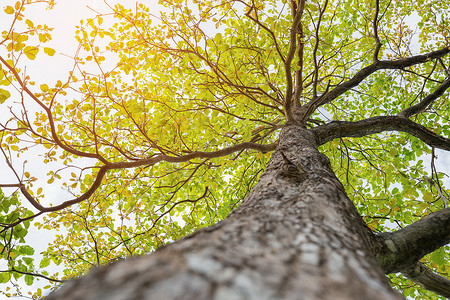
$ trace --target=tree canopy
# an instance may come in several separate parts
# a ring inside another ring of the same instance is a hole
[[[55,83],[28,76],[27,67],[35,59],[40,72],[52,72],[52,66],[38,65],[45,55],[55,58],[57,50],[48,46],[52,31],[43,20],[31,20],[26,13],[37,6],[54,7],[53,0],[5,1],[1,14],[10,24],[1,29],[0,52],[1,149],[8,175],[0,184],[1,188],[16,188],[12,195],[0,195],[0,283],[15,286],[2,293],[9,295],[21,293],[23,281],[30,286],[37,279],[50,282],[46,289],[54,288],[60,281],[84,274],[90,268],[131,256],[145,254],[224,218],[237,207],[256,182],[276,146],[281,128],[293,119],[293,111],[303,110],[302,123],[317,134],[321,152],[330,158],[333,169],[370,229],[376,232],[388,232],[402,228],[431,213],[446,207],[450,197],[444,185],[445,174],[439,169],[436,149],[450,150],[450,104],[447,90],[450,85],[449,1],[417,1],[411,2],[375,0],[338,1],[212,0],[207,1],[159,0],[159,5],[138,3],[131,9],[116,3],[94,18],[80,21],[75,36],[80,46],[73,60],[73,68]],[[391,284],[405,295],[418,299],[433,299],[436,295],[419,287],[401,275],[389,275]],[[56,237],[37,261],[29,241],[30,223],[41,231],[50,230]],[[450,269],[448,245],[423,258],[422,262],[437,273],[449,278]],[[50,185],[60,187],[67,192],[64,199],[52,199],[46,189]],[[48,170],[44,179],[33,174],[39,167]],[[40,288],[30,294],[38,299],[44,292]],[[39,153],[39,159],[27,160],[29,153]]]

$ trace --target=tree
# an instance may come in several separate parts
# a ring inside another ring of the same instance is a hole
[[[0,275],[1,283],[24,277],[27,284],[40,277],[55,282],[84,274],[90,267],[108,264],[64,285],[46,299],[398,299],[402,297],[389,284],[407,296],[419,299],[450,296],[449,268],[450,210],[442,172],[437,171],[435,149],[450,150],[449,57],[448,3],[440,1],[407,3],[375,0],[348,2],[326,0],[317,2],[295,1],[160,1],[160,15],[140,3],[131,10],[120,5],[110,6],[112,14],[102,14],[79,23],[76,38],[81,44],[68,77],[53,84],[30,78],[26,71],[27,60],[34,60],[41,50],[52,57],[56,51],[43,45],[51,38],[50,29],[25,18],[25,7],[42,3],[24,0],[6,6],[4,12],[11,17],[11,27],[2,33],[0,100],[10,107],[10,118],[1,126],[1,147],[6,163],[17,179],[0,187],[17,187],[17,192],[1,204],[5,213],[15,206],[12,216],[2,221],[2,257],[9,265]],[[74,198],[49,204],[29,162],[19,169],[16,157],[27,153],[32,144],[44,148],[43,162],[48,165],[47,184],[63,186]],[[39,266],[33,264],[33,249],[25,240],[31,219],[40,230],[65,228],[44,253]],[[64,264],[64,275],[49,274],[49,263]],[[151,252],[155,253],[137,258],[121,259]],[[430,159],[430,172],[424,165],[424,159]],[[32,297],[42,296],[40,288]]]

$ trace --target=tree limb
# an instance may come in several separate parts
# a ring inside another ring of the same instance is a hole
[[[402,271],[409,268],[425,255],[445,245],[450,242],[450,208],[446,208],[430,214],[406,227],[394,232],[382,233],[376,235],[377,243],[375,247],[375,254],[378,262],[386,274]]]
[[[59,205],[55,206],[45,207],[40,204],[26,189],[25,185],[20,185],[20,189],[22,193],[29,202],[37,209],[41,212],[53,212],[61,210],[70,206],[81,202],[87,199],[97,190],[101,183],[107,171],[111,169],[106,166],[102,166],[97,174],[93,184],[91,186],[85,193],[78,197],[74,199],[66,201]]]
[[[417,104],[401,111],[398,115],[401,116],[409,118],[410,117],[423,111],[445,92],[450,86],[450,77],[446,80],[440,85],[430,94],[423,99]]]
[[[378,70],[391,69],[401,69],[429,61],[430,60],[442,57],[449,53],[450,53],[450,47],[445,47],[445,48],[435,51],[420,55],[413,56],[392,61],[382,61],[378,60],[357,72],[352,78],[338,85],[328,92],[324,94],[318,102],[312,101],[305,105],[301,112],[308,112],[309,115],[300,116],[302,120],[308,119],[313,112],[319,107],[331,102],[338,97],[350,89],[358,85],[366,78]]]
[[[297,65],[298,69],[295,73],[295,88],[293,96],[293,102],[300,105],[300,98],[303,91],[303,72],[304,40],[303,25],[300,21],[298,28],[297,39],[297,60],[298,58]],[[295,1],[291,1],[291,4],[293,12],[297,11],[297,6]]]
[[[228,147],[220,150],[208,152],[200,151],[193,152],[186,155],[180,156],[158,155],[150,158],[127,162],[121,162],[113,163],[109,164],[110,169],[132,168],[142,166],[150,166],[162,161],[170,162],[175,163],[186,162],[193,159],[198,158],[215,158],[225,156],[238,151],[247,150],[255,150],[263,152],[267,152],[275,150],[278,143],[276,142],[269,144],[265,145],[249,142],[245,142],[239,144]]]
[[[271,37],[273,41],[278,54],[282,61],[286,60],[285,59],[278,44],[277,39],[273,31],[261,22],[258,17],[257,12],[257,8],[256,8],[254,3],[253,3],[248,12],[245,13],[246,18],[247,17],[263,29],[268,32]],[[254,18],[251,14],[252,10],[255,10],[255,16]]]
[[[402,271],[401,273],[412,281],[418,284],[424,288],[447,298],[450,298],[450,280],[446,278],[435,273],[420,262],[416,262],[414,265],[407,269]]]
[[[373,30],[375,42],[376,44],[375,49],[373,55],[373,62],[375,62],[379,60],[378,58],[379,52],[381,48],[382,45],[379,38],[378,31],[378,26],[379,20],[378,18],[380,6],[379,0],[374,1],[376,2],[375,15],[373,19]]]
[[[28,272],[24,272],[16,269],[14,267],[10,270],[4,271],[0,271],[0,273],[10,272],[14,272],[25,275],[30,275],[34,277],[38,277],[43,278],[51,282],[55,282],[62,283],[66,282],[68,280],[60,280],[52,278],[49,277],[42,274]]]
[[[40,106],[43,108],[48,118],[49,123],[51,131],[51,135],[55,144],[62,148],[64,150],[72,154],[82,157],[96,158],[104,163],[107,163],[106,159],[100,155],[95,153],[90,153],[77,150],[69,146],[59,138],[56,132],[56,128],[52,113],[50,107],[48,107],[34,95],[32,91],[28,89],[24,81],[20,78],[20,76],[14,67],[10,66],[1,56],[0,58],[0,62],[4,64],[8,68],[23,90],[27,94]]]
[[[238,151],[249,150],[251,149],[263,152],[274,151],[278,143],[276,142],[265,145],[249,142],[245,142],[240,144],[239,144],[215,151],[207,152],[199,151],[180,156],[158,155],[150,158],[127,162],[123,162],[109,163],[101,167],[100,168],[92,185],[84,194],[74,199],[66,201],[59,205],[47,207],[42,206],[26,189],[25,185],[21,184],[20,189],[23,194],[32,205],[41,212],[52,212],[61,210],[70,206],[81,202],[89,198],[98,188],[101,184],[103,178],[109,170],[118,169],[130,168],[142,166],[152,166],[161,161],[176,163],[185,162],[193,159],[200,158],[216,158],[228,155]]]
[[[291,64],[294,58],[297,47],[297,37],[298,29],[304,10],[305,0],[300,0],[299,6],[297,8],[290,32],[290,40],[288,53],[284,62],[284,66],[286,81],[286,95],[284,101],[284,110],[286,115],[287,121],[293,121],[292,106],[291,108],[293,97],[293,83],[291,71]]]
[[[311,129],[317,136],[318,144],[321,145],[336,138],[347,137],[360,137],[386,131],[398,131],[408,133],[418,138],[428,145],[445,150],[450,151],[450,139],[439,135],[433,132],[425,127],[406,118],[395,116],[379,116],[355,122],[335,121]]]

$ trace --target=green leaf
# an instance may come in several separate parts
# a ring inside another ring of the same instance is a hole
[[[438,265],[444,265],[446,262],[445,252],[443,247],[436,250],[431,254],[431,256],[432,260]]]
[[[44,257],[40,262],[40,268],[44,268],[48,266],[50,263],[50,259],[46,257]]]
[[[9,273],[0,273],[0,283],[7,283],[9,281],[10,277],[8,274]]]
[[[20,247],[20,253],[27,255],[33,255],[35,251],[33,248],[27,245]]]
[[[34,280],[34,276],[26,274],[24,278],[25,282],[28,286],[32,285]]]
[[[27,257],[22,258],[22,260],[28,265],[32,265],[33,261],[33,258]]]

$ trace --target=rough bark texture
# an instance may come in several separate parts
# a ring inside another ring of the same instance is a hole
[[[317,150],[316,137],[310,132],[298,126],[288,125],[282,131],[278,147],[256,186],[237,210],[223,221],[163,248],[150,255],[126,260],[94,270],[80,279],[67,284],[49,296],[47,300],[60,299],[70,300],[79,299],[113,300],[136,299],[221,299],[225,300],[242,299],[309,299],[401,299],[399,295],[389,287],[383,272],[371,251],[375,238],[363,222],[332,171],[328,159]]]
[[[417,261],[427,254],[449,243],[450,241],[450,208],[446,208],[433,213],[425,217],[406,227],[395,232],[383,233],[377,235],[376,257],[383,270],[387,273],[400,272],[415,265]]]
[[[420,285],[424,288],[447,298],[450,298],[450,280],[435,273],[419,262],[416,262],[413,266],[406,270],[402,271],[402,274],[414,282]]]

